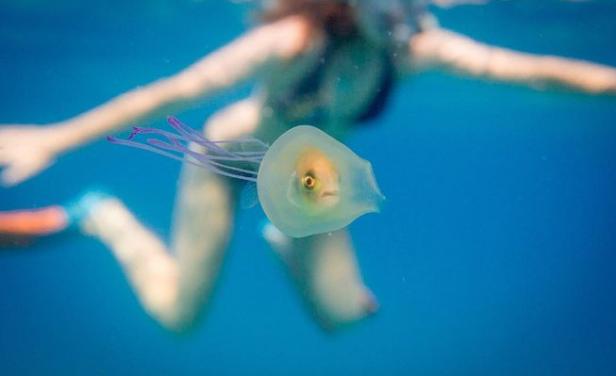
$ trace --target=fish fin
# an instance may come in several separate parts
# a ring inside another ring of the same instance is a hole
[[[253,208],[258,205],[259,199],[258,201],[257,187],[256,183],[249,182],[245,184],[240,193],[240,201],[239,201],[241,209],[249,209]]]

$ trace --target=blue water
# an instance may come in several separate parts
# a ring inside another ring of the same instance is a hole
[[[533,91],[430,72],[400,84],[386,115],[349,137],[348,145],[372,162],[388,202],[381,214],[362,217],[351,226],[364,278],[378,298],[382,308],[376,317],[334,335],[326,335],[311,321],[273,255],[258,235],[257,225],[263,217],[258,209],[240,211],[233,245],[214,302],[204,322],[191,334],[178,336],[165,331],[142,311],[112,255],[99,243],[79,236],[59,236],[32,248],[0,252],[0,374],[191,374],[224,375],[246,374],[557,375],[616,375],[616,99]],[[30,6],[0,4],[0,122],[42,123],[60,120],[85,110],[121,92],[177,71],[242,32],[248,25],[243,8],[224,1],[186,1],[83,2],[63,0],[52,6],[41,0]],[[103,187],[122,198],[146,223],[167,240],[179,164],[153,155],[115,148],[101,140],[61,158],[54,167],[18,187],[0,190],[0,210],[33,207],[69,201],[90,187]],[[583,58],[616,66],[616,5],[612,2],[575,3],[522,0],[436,12],[441,24],[481,40],[517,49]],[[249,93],[249,85],[221,95],[178,115],[197,127],[213,111]]]

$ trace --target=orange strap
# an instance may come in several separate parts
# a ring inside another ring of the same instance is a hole
[[[0,234],[25,235],[44,235],[54,233],[62,230],[66,228],[68,224],[68,217],[65,210],[60,206],[50,206],[50,207],[39,209],[4,212],[0,212]]]

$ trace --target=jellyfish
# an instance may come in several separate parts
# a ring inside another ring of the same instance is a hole
[[[160,129],[135,127],[127,139],[112,137],[106,138],[112,143],[142,149],[199,166],[221,175],[255,184],[259,202],[270,222],[288,236],[298,238],[334,231],[345,227],[364,214],[379,211],[384,198],[377,184],[371,164],[357,155],[342,143],[315,127],[306,125],[293,127],[284,133],[269,146],[260,140],[252,138],[216,141],[209,140],[174,117],[168,117],[168,123],[177,133],[170,132]],[[146,138],[144,142],[134,141],[138,135],[153,135],[158,137]]]

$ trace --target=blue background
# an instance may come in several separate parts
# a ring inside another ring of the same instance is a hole
[[[0,252],[0,374],[235,374],[614,375],[616,367],[616,99],[535,91],[430,72],[401,82],[385,116],[353,134],[346,142],[359,154],[372,161],[388,202],[381,214],[362,217],[351,226],[364,277],[382,306],[376,317],[334,335],[324,334],[310,319],[270,250],[257,233],[262,216],[259,209],[240,211],[233,245],[213,304],[204,322],[191,334],[180,336],[167,332],[142,311],[112,255],[97,241],[74,235],[59,236],[30,248]],[[245,8],[225,1],[180,1],[86,2],[65,0],[56,2],[32,1],[30,6],[5,1],[0,7],[0,123],[47,123],[67,118],[134,87],[175,72],[238,35],[250,25]],[[98,142],[63,157],[41,175],[17,187],[0,190],[0,210],[33,207],[69,201],[91,187],[103,187],[119,196],[154,230],[167,240],[179,167],[177,162]],[[609,2],[576,3],[522,0],[436,11],[441,25],[490,43],[531,52],[557,54],[616,65],[616,4]],[[248,85],[204,102],[178,116],[197,127],[216,109],[250,93]]]

